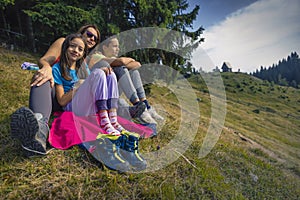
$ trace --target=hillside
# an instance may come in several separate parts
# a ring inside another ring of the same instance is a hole
[[[222,78],[226,89],[227,101],[227,112],[224,130],[232,132],[243,139],[246,139],[251,147],[251,142],[255,146],[259,145],[260,149],[285,165],[285,167],[292,169],[296,174],[300,175],[299,166],[300,160],[299,160],[300,118],[300,90],[290,87],[284,87],[264,81],[249,75],[240,73],[231,73],[227,72],[222,74]],[[202,79],[198,85],[197,81],[193,80],[196,89],[203,90],[202,85]]]
[[[157,151],[159,146],[162,151],[174,137],[180,138],[183,142],[187,141],[186,151],[182,153],[174,148],[170,156],[178,158],[166,166],[150,172],[121,174],[110,170],[103,166],[77,147],[64,151],[55,150],[45,157],[25,158],[22,154],[18,143],[11,139],[9,123],[11,114],[21,106],[28,105],[29,82],[33,72],[19,70],[21,63],[25,61],[36,61],[35,57],[28,54],[0,49],[0,145],[0,199],[299,199],[300,189],[300,90],[295,88],[278,86],[242,73],[222,73],[222,78],[226,91],[226,118],[222,133],[214,147],[207,156],[201,159],[198,155],[208,130],[211,118],[211,96],[207,87],[201,76],[192,76],[189,80],[196,98],[188,96],[188,89],[179,82],[176,86],[184,100],[182,103],[174,93],[171,85],[157,84],[152,86],[149,99],[167,119],[165,124],[160,125],[160,132],[156,138],[140,140],[140,150],[143,155],[153,151],[159,157],[161,151]],[[190,132],[186,131],[186,135],[175,135],[182,124],[185,129],[196,128],[196,134],[194,138],[189,137]],[[200,111],[200,121],[192,118],[197,115],[191,106],[196,106]],[[151,167],[155,168],[156,161],[151,160]],[[190,118],[182,119],[187,114]],[[182,109],[183,102],[187,105]]]

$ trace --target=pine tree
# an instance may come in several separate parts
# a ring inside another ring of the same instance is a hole
[[[158,48],[152,49],[142,49],[132,53],[132,56],[146,63],[156,62],[158,54],[162,58],[162,62],[179,70],[183,67],[193,51],[204,39],[200,37],[204,29],[200,26],[196,31],[192,31],[192,22],[196,19],[199,9],[198,5],[191,11],[187,13],[188,4],[186,0],[120,0],[91,0],[87,2],[84,0],[23,0],[16,1],[12,0],[2,0],[0,3],[2,13],[11,13],[14,8],[20,22],[13,20],[11,16],[2,17],[3,25],[0,24],[0,28],[5,28],[2,26],[12,27],[17,32],[21,32],[25,34],[28,42],[31,46],[31,49],[38,48],[38,52],[44,52],[54,40],[60,37],[76,31],[81,26],[88,23],[96,24],[100,29],[102,40],[108,36],[136,28],[147,27],[157,27],[180,32],[185,34],[185,37],[171,36],[166,34],[148,35],[153,38],[152,43],[157,43],[157,47],[162,49],[175,50],[175,53],[170,51],[163,51]],[[143,42],[139,36],[133,35],[139,43]],[[18,5],[11,5],[15,2]],[[172,37],[174,40],[167,40]],[[34,45],[35,41],[38,44]],[[158,46],[163,44],[165,46]],[[177,56],[179,54],[184,56]]]

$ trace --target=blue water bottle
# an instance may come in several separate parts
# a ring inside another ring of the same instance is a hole
[[[21,66],[21,69],[26,70],[39,70],[39,68],[37,64],[32,63],[28,62],[24,62]]]

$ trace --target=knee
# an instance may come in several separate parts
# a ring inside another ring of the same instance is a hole
[[[96,68],[110,67],[110,65],[107,61],[101,60],[100,61],[95,64],[94,63],[93,69]]]
[[[140,74],[138,70],[131,70],[130,72],[132,76],[140,76]]]
[[[128,67],[122,67],[122,70],[126,73],[128,73],[130,71],[126,68]]]
[[[129,71],[128,70],[125,66],[119,66],[117,67],[113,67],[114,72],[117,74],[123,74]]]
[[[107,81],[110,82],[117,82],[117,78],[115,73],[113,71],[112,73],[107,75]]]
[[[92,72],[91,74],[93,77],[102,79],[103,78],[106,76],[105,72],[99,68],[95,68]]]
[[[30,89],[31,91],[29,92],[34,93],[41,93],[46,95],[51,94],[52,90],[51,86],[50,81],[48,81],[43,84],[39,86],[35,85],[33,87],[32,85]]]

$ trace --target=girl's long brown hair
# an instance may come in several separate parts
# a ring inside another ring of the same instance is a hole
[[[67,49],[69,48],[70,44],[71,41],[76,38],[80,38],[84,43],[84,48],[83,57],[80,59],[76,61],[76,66],[75,68],[77,73],[80,67],[81,67],[84,60],[87,55],[87,45],[82,35],[77,33],[78,34],[71,34],[66,37],[62,45],[61,53],[60,57],[60,61],[59,61],[61,73],[64,79],[69,80],[73,79],[70,77],[69,70],[71,66],[70,65],[69,60],[67,56]]]

